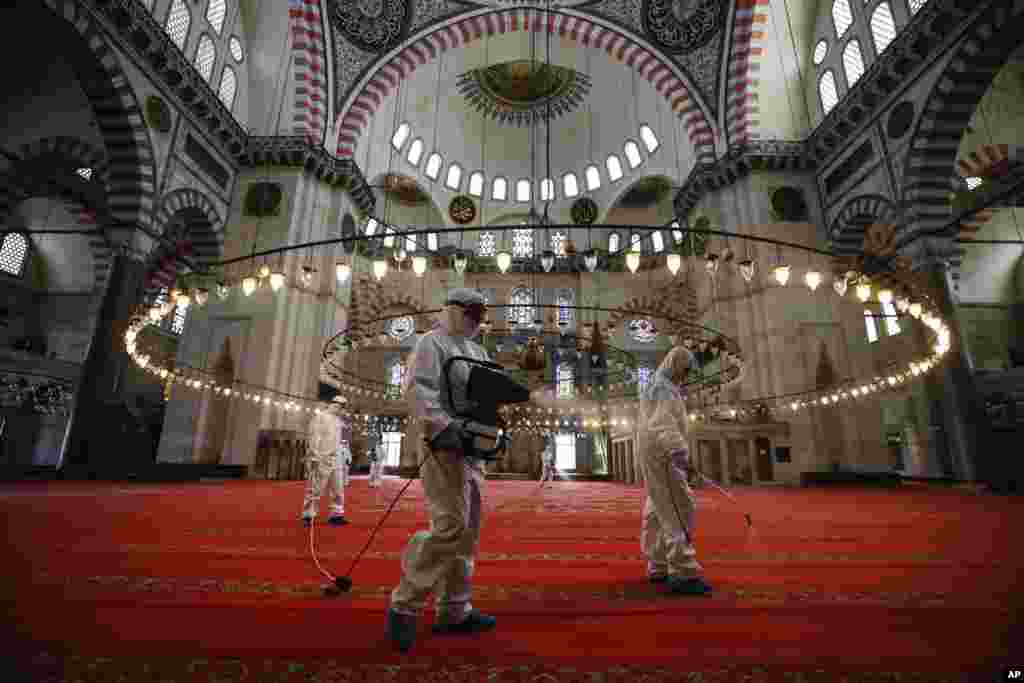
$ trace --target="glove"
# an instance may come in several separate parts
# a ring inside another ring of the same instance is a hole
[[[441,432],[430,441],[429,445],[432,450],[448,450],[461,452],[464,448],[463,443],[463,439],[467,436],[461,425],[453,421]]]
[[[688,470],[690,466],[690,461],[688,449],[678,449],[670,452],[669,457],[674,467],[681,470]]]

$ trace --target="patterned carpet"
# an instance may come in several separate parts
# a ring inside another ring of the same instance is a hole
[[[467,638],[431,636],[425,614],[416,647],[404,658],[390,649],[382,630],[388,595],[398,578],[398,557],[410,533],[427,525],[419,482],[410,487],[355,572],[353,592],[334,599],[321,594],[325,582],[309,556],[309,533],[300,526],[301,482],[235,482],[194,484],[25,483],[0,485],[0,511],[7,526],[0,552],[5,654],[0,681],[587,681],[1002,681],[1002,667],[1023,663],[1024,559],[1019,528],[1024,500],[956,490],[909,486],[898,490],[737,488],[738,507],[711,490],[699,490],[697,548],[715,593],[711,598],[677,598],[646,582],[638,545],[640,488],[597,482],[557,482],[539,490],[533,482],[495,481],[486,483],[484,529],[475,582],[474,604],[500,619],[495,632]],[[358,476],[348,490],[348,527],[316,526],[317,551],[324,566],[342,575],[401,485],[396,478],[373,490]],[[754,532],[746,531],[744,511],[753,516]]]

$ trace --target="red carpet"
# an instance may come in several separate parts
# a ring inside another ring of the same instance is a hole
[[[398,578],[398,556],[410,533],[426,525],[420,484],[412,484],[355,573],[353,593],[335,599],[321,597],[322,578],[308,555],[308,533],[300,527],[301,482],[239,482],[200,484],[29,483],[0,485],[0,509],[7,526],[0,557],[5,628],[0,637],[14,645],[6,660],[25,680],[296,681],[768,681],[999,680],[1001,667],[1024,664],[1022,515],[1024,500],[954,490],[908,487],[899,490],[735,489],[735,493],[756,524],[748,538],[740,510],[712,490],[701,490],[696,547],[716,594],[710,598],[677,598],[646,582],[638,545],[641,489],[606,483],[554,483],[538,493],[534,482],[488,482],[482,546],[476,571],[474,604],[499,618],[495,632],[467,638],[432,636],[425,616],[415,649],[404,657],[392,651],[383,634],[387,597]],[[316,527],[322,564],[342,575],[401,484],[396,478],[374,491],[359,477],[348,489],[349,527]]]

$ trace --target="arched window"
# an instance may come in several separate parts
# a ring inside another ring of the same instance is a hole
[[[418,246],[416,237],[411,236],[405,236],[405,245],[404,250],[408,253],[406,254],[411,254],[417,251]]]
[[[223,68],[218,96],[228,111],[232,111],[237,90],[237,78],[233,69],[229,65]]]
[[[877,342],[879,338],[874,315],[871,310],[865,310],[864,314],[867,336],[869,343]]]
[[[843,61],[848,87],[852,87],[864,73],[864,64],[860,45],[858,40],[852,39],[847,45],[843,53]]]
[[[591,165],[586,168],[585,173],[586,182],[588,190],[597,190],[601,185],[601,181],[597,166]]]
[[[407,154],[407,161],[414,166],[418,166],[422,157],[424,146],[421,138],[416,138],[411,144]]]
[[[213,67],[216,57],[216,52],[213,42],[208,35],[203,34],[200,38],[197,49],[195,59],[195,65],[200,74],[208,83],[211,80]]]
[[[495,255],[495,235],[491,232],[488,231],[479,233],[477,252],[479,256],[485,256],[490,257]]]
[[[576,440],[573,434],[563,433],[559,433],[555,435],[555,466],[558,470],[565,471],[574,471],[576,468]]]
[[[458,190],[461,181],[462,169],[457,163],[452,163],[449,167],[446,180],[446,186],[451,189]]]
[[[431,154],[427,161],[425,171],[426,175],[432,180],[437,180],[442,164],[442,157],[436,152]]]
[[[848,0],[834,0],[832,8],[832,15],[837,38],[841,38],[846,32],[851,25],[853,21],[851,8]]]
[[[569,289],[564,289],[559,291],[556,301],[558,308],[558,323],[571,324],[573,318],[574,294],[573,290]]]
[[[618,233],[612,232],[608,238],[608,253],[613,254],[619,250],[620,242],[620,237]]]
[[[76,169],[76,174],[80,176],[84,180],[88,182],[92,179],[93,169],[87,167],[84,167]]]
[[[508,315],[509,321],[516,326],[525,326],[533,324],[534,316],[533,297],[531,291],[524,287],[518,287],[511,293],[509,302]]]
[[[624,144],[624,153],[631,168],[635,168],[642,163],[642,158],[640,154],[639,149],[636,143],[630,140]]]
[[[819,40],[815,47],[813,55],[813,64],[816,66],[821,64],[828,52],[828,43],[824,40]]]
[[[574,173],[566,173],[563,177],[563,188],[565,196],[569,198],[577,196],[579,192],[578,182]]]
[[[530,181],[526,179],[520,179],[516,185],[516,200],[520,202],[526,202],[530,201]]]
[[[614,182],[622,178],[623,172],[620,160],[615,154],[610,154],[606,160],[606,166],[609,176],[610,181]]]
[[[881,55],[884,51],[895,38],[896,34],[895,22],[888,2],[881,2],[872,14],[870,23],[876,54]]]
[[[183,0],[173,0],[167,19],[165,26],[165,30],[172,41],[179,49],[184,50],[189,30],[191,19],[190,13]]]
[[[374,218],[369,218],[365,226],[364,232],[365,236],[371,236],[375,234],[379,224]]]
[[[822,105],[823,113],[827,115],[838,102],[838,96],[834,74],[831,70],[827,70],[822,76],[819,82],[819,93]]]
[[[551,249],[557,257],[565,257],[565,249],[566,235],[560,231],[552,234],[550,238]]]
[[[661,231],[653,231],[651,235],[652,245],[653,251],[656,253],[661,253],[664,249],[664,240]]]
[[[492,199],[503,201],[507,199],[507,181],[501,177],[494,178],[492,185]]]
[[[10,232],[4,234],[0,246],[0,272],[17,277],[21,277],[27,261],[29,243],[24,234]]]
[[[632,233],[630,236],[630,242],[629,251],[639,253],[642,251],[642,236],[638,233]]]
[[[432,232],[427,234],[427,247],[429,251],[436,251],[438,248],[438,237],[437,233]]]
[[[244,58],[244,53],[241,41],[237,36],[231,36],[229,40],[229,50],[232,57],[236,62],[241,63]]]
[[[646,125],[640,127],[640,136],[648,152],[652,153],[659,147],[659,142],[652,129]]]
[[[887,335],[892,336],[900,333],[901,329],[898,323],[896,310],[894,306],[891,302],[886,302],[882,304],[883,312],[885,316],[885,325]]]
[[[394,246],[395,240],[394,236],[395,232],[391,226],[386,226],[384,232],[385,236],[383,240],[383,246],[386,248],[393,248]]]
[[[557,398],[562,399],[570,399],[574,397],[574,369],[571,363],[563,362],[558,364],[556,368],[557,376]]]
[[[928,0],[909,0],[909,8],[911,15],[915,14],[926,4]]]
[[[478,171],[471,174],[469,179],[468,190],[470,194],[477,197],[481,197],[483,193],[484,183],[484,176],[482,172]]]
[[[683,241],[684,235],[683,231],[680,229],[680,225],[678,221],[673,221],[671,225],[671,231],[673,240],[675,244],[679,244]]]
[[[512,256],[515,258],[532,258],[534,254],[533,232],[533,228],[517,228],[513,230],[513,240]]]
[[[406,123],[401,123],[393,135],[391,143],[396,150],[401,150],[410,133],[410,126]]]
[[[209,0],[206,15],[206,19],[214,29],[218,36],[222,33],[226,12],[226,5],[225,0]]]
[[[554,200],[554,186],[553,181],[549,178],[545,178],[541,180],[540,187],[540,197],[541,201],[550,201]]]
[[[646,365],[642,365],[637,368],[637,389],[640,394],[645,393],[650,383],[652,372],[650,367]]]

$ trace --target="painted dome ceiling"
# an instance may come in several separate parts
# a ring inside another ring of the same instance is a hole
[[[590,91],[591,78],[571,68],[525,59],[520,59],[470,70],[458,77],[458,89],[474,109],[502,125],[531,126],[563,115],[576,109]]]

